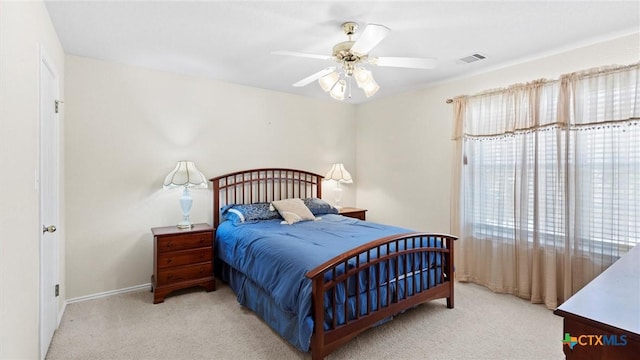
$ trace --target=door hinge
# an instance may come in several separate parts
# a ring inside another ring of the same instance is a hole
[[[55,296],[58,297],[59,295],[59,284],[56,284],[55,287]]]
[[[56,114],[59,113],[59,106],[61,103],[65,103],[61,100],[55,100],[55,112]]]

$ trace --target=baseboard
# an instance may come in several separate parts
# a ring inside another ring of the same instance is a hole
[[[67,299],[65,306],[72,303],[90,300],[106,297],[114,295],[122,294],[130,292],[139,291],[145,289],[149,290],[151,286],[150,282],[145,284],[143,284],[130,287],[103,292],[95,294],[78,297],[75,298]]]

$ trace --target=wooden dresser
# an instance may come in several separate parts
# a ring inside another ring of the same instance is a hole
[[[339,214],[345,216],[354,218],[362,220],[366,220],[366,209],[362,209],[350,207],[343,207],[339,209]]]
[[[557,308],[554,314],[564,317],[563,350],[567,359],[593,359],[610,360],[636,359],[640,358],[640,245],[633,248],[592,281]],[[573,348],[569,345],[573,339]]]
[[[215,279],[213,275],[213,236],[214,228],[207,224],[197,224],[191,229],[182,230],[174,226],[151,228],[154,238],[154,258],[153,273],[151,280],[154,304],[161,303],[168,294],[176,290],[196,286],[202,286],[208,291],[215,291]]]

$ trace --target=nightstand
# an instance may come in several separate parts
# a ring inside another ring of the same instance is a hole
[[[350,207],[341,207],[343,208],[339,209],[339,214],[345,216],[362,220],[366,220],[366,209],[362,209]]]
[[[158,227],[150,229],[154,236],[154,269],[151,278],[152,290],[154,294],[153,299],[154,304],[161,303],[168,294],[176,290],[197,286],[202,286],[208,291],[215,291],[215,279],[213,275],[213,236],[214,228],[207,224],[195,224],[193,228],[180,230],[176,226]]]

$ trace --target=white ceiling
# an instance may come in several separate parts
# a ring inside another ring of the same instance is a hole
[[[255,87],[326,99],[330,99],[315,82],[300,89],[290,85],[330,65],[332,61],[271,55],[271,51],[282,50],[331,55],[333,44],[347,40],[340,26],[345,21],[358,21],[361,31],[367,23],[383,24],[392,30],[389,36],[371,52],[371,56],[435,57],[439,61],[436,69],[428,70],[370,67],[381,89],[372,99],[426,87],[430,84],[492,69],[577,47],[640,31],[640,1],[529,1],[525,2],[455,1],[360,1],[349,2],[327,1],[158,1],[47,1],[46,5],[66,53],[218,80]],[[478,52],[487,56],[486,60],[470,64],[463,63],[458,59]],[[350,103],[359,103],[366,100],[362,92],[355,87]]]

